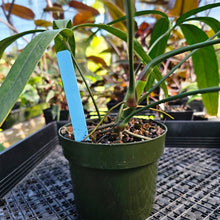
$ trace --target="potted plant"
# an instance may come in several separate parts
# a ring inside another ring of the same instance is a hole
[[[45,84],[42,88],[42,93],[46,102],[50,104],[50,106],[44,109],[43,108],[43,112],[46,124],[47,124],[53,121],[68,120],[69,120],[69,115],[68,106],[66,101],[65,94],[63,89],[62,82],[60,75],[57,74],[58,70],[56,67],[56,72],[55,72],[47,74],[48,75],[45,79]]]
[[[139,16],[145,14],[158,14],[163,17],[159,25],[170,24],[166,14],[158,11],[147,11],[134,13],[133,0],[126,0],[126,16],[116,20],[115,23],[126,19],[128,33],[123,32],[109,24],[95,24],[91,23],[72,26],[71,22],[63,20],[54,21],[54,29],[43,31],[32,40],[21,53],[15,62],[0,89],[0,103],[5,103],[2,107],[0,114],[0,121],[4,120],[8,112],[23,88],[38,61],[52,40],[54,40],[57,54],[64,51],[68,51],[76,68],[86,84],[86,81],[75,58],[75,49],[74,32],[77,28],[92,27],[103,29],[127,42],[129,63],[129,85],[125,97],[120,104],[120,109],[115,119],[107,118],[109,111],[103,118],[99,117],[98,122],[88,121],[89,135],[84,135],[84,139],[80,141],[74,140],[76,133],[72,129],[70,123],[59,130],[64,153],[70,164],[74,195],[79,213],[83,219],[146,219],[151,213],[154,198],[157,168],[157,162],[163,151],[165,136],[167,131],[166,126],[160,123],[142,120],[133,117],[144,110],[152,108],[162,103],[197,94],[206,94],[204,105],[207,105],[207,111],[211,114],[217,114],[219,81],[206,79],[202,80],[203,84],[199,90],[186,92],[173,96],[167,97],[167,88],[165,82],[166,78],[179,68],[189,57],[194,56],[194,68],[198,62],[200,54],[208,51],[212,59],[214,70],[211,74],[216,75],[217,60],[212,45],[220,43],[220,39],[215,39],[219,34],[219,21],[199,18],[210,25],[217,33],[210,38],[203,36],[201,43],[195,38],[193,42],[189,40],[190,45],[167,52],[163,54],[169,35],[173,29],[179,26],[185,34],[187,40],[190,35],[197,36],[201,34],[200,29],[191,25],[183,24],[183,22],[190,20],[192,16],[199,12],[215,7],[220,6],[218,3],[191,10],[178,18],[172,27],[166,25],[166,30],[156,31],[149,50],[153,52],[150,57],[134,37],[134,16]],[[163,60],[186,51],[192,51],[169,72],[162,76],[157,65]],[[156,87],[161,87],[165,94],[165,98],[143,106],[138,104],[143,102]],[[135,52],[144,66],[140,72],[134,70],[133,63],[134,59],[133,54]],[[9,45],[12,41],[25,34],[34,32],[30,31],[2,40],[0,45]],[[93,100],[98,113],[97,106],[94,99]],[[204,74],[205,70],[199,74]]]

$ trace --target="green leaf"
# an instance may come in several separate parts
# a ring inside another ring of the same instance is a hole
[[[137,17],[151,14],[160,15],[163,17],[167,20],[169,20],[167,15],[164,13],[160,11],[154,10],[142,10],[144,11],[139,11],[134,13],[134,17]],[[126,19],[126,16],[123,16],[119,18],[112,21],[107,24],[109,25],[114,24],[118,22],[122,21]]]
[[[53,29],[59,29],[68,28],[72,28],[72,24],[71,20],[55,20],[53,23]]]
[[[54,41],[55,41],[55,46],[56,52],[58,52],[64,50],[70,50],[72,53],[74,57],[75,55],[75,40],[74,35],[72,30],[71,32],[72,24],[71,20],[57,20],[53,22],[53,29],[63,29],[63,31],[56,37]],[[65,29],[66,28],[68,29]]]
[[[21,95],[20,94],[20,98],[24,104],[27,104],[28,102],[32,104],[34,104],[38,103],[40,98],[35,87],[29,84],[26,84],[24,89]]]
[[[152,50],[150,49],[150,52],[149,54],[152,59],[164,53],[165,50],[167,45],[167,42],[169,38],[169,34],[166,34],[165,36],[164,34],[169,30],[170,22],[166,18],[162,17],[162,18],[158,20],[154,27],[150,42],[150,48],[151,48],[153,44],[155,44],[152,49]],[[154,79],[151,74],[150,76],[149,74],[145,88],[146,92],[147,91],[152,87],[155,80]],[[164,35],[162,38],[158,41],[158,38],[162,36],[163,34]],[[165,94],[166,98],[168,95],[166,92]],[[160,80],[159,78],[158,82]]]
[[[176,24],[175,26],[179,25],[185,21],[186,19],[198,13],[212,8],[219,7],[220,5],[220,3],[215,3],[213,4],[209,4],[205,6],[193,9],[187,12],[182,15],[177,19]]]
[[[153,67],[154,67],[161,62],[166,59],[174,56],[178,54],[185,53],[183,52],[189,51],[200,48],[205,47],[219,43],[220,43],[220,39],[216,39],[212,40],[208,40],[204,42],[200,42],[195,44],[183,47],[167,52],[156,57],[149,62],[143,69],[140,74],[140,78],[145,76],[147,72],[148,73],[151,72]],[[217,36],[219,33],[220,35],[220,30],[218,34],[214,34]]]
[[[1,106],[0,117],[0,123],[2,123],[23,90],[29,78],[38,62],[46,49],[51,42],[57,35],[61,30],[48,30],[36,36],[24,49],[18,57],[9,72],[6,78],[0,88],[0,103],[5,103]]]
[[[53,121],[55,118],[58,122],[60,119],[60,110],[59,105],[53,105],[51,110]]]
[[[148,109],[152,107],[154,107],[162,103],[168,102],[174,100],[180,99],[186,97],[198,94],[202,94],[216,92],[220,91],[220,87],[211,87],[209,88],[201,89],[193,91],[192,91],[181,93],[177,95],[173,96],[169,96],[169,97],[164,99],[160,99],[160,100],[149,104],[144,106],[144,107],[137,109],[129,114],[121,123],[122,124],[127,124],[130,119],[130,118],[144,110]]]
[[[17,34],[14,35],[6,38],[0,41],[0,58],[1,58],[3,54],[5,49],[11,44],[19,38],[25,35],[38,32],[42,32],[46,30],[30,30],[32,31],[27,31]]]
[[[152,76],[153,75],[149,75],[147,81],[145,88],[146,93],[147,92],[153,87],[155,80]],[[168,97],[168,96],[169,95],[165,96]]]
[[[164,13],[160,11],[154,10],[145,10],[141,11],[135,12],[135,17],[139,16],[150,15],[148,14],[161,15],[163,17],[168,21],[169,21],[169,19],[167,15],[167,14]]]
[[[168,16],[164,13],[160,11],[154,10],[142,10],[144,11],[139,11],[134,13],[134,17],[144,16],[147,15],[151,15],[151,14],[155,15],[159,15],[163,17],[169,22],[169,20]],[[123,16],[119,18],[112,21],[107,24],[107,25],[111,25],[116,23],[119,22],[126,20],[126,16]],[[100,28],[94,32],[93,33],[89,38],[90,39],[100,30],[102,29]]]
[[[205,23],[211,27],[216,34],[220,29],[220,23],[217,19],[210,17],[197,17],[193,18],[190,18],[185,21],[196,20],[197,20]]]
[[[164,18],[162,18],[158,20],[155,25],[153,31],[150,42],[150,48],[156,40],[163,34],[167,32],[169,28],[169,24],[170,24],[168,20]],[[149,54],[151,58],[154,58],[159,55],[163,54],[167,45],[167,40],[168,42],[169,35],[165,35],[153,48]]]
[[[146,86],[146,82],[141,80],[137,80],[137,86],[136,87],[138,100],[140,98],[145,87]]]
[[[55,91],[54,90],[50,90],[47,95],[46,100],[47,103],[51,101],[50,100],[54,97],[55,94]]]
[[[219,81],[218,64],[217,59],[214,48],[213,46],[209,46],[200,49],[194,53],[192,57],[193,61],[194,72],[195,72],[197,78],[198,88],[200,89],[204,88],[217,86],[219,85]],[[180,26],[183,33],[185,37],[187,42],[189,45],[208,40],[208,37],[204,31],[193,25],[189,24],[184,24]],[[218,92],[214,92],[216,93],[203,94],[202,97],[204,105],[206,108],[208,114],[212,115],[216,115],[218,110]]]
[[[0,143],[0,152],[4,150],[5,150],[5,149],[3,145],[3,144]]]

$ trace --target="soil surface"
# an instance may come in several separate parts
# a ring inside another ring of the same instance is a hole
[[[90,137],[90,141],[88,142],[95,143],[105,144],[116,143],[126,143],[146,140],[148,139],[152,139],[161,135],[166,131],[160,126],[160,125],[155,122],[151,120],[139,119],[135,118],[131,119],[131,120],[125,130],[124,130],[120,132],[116,131],[116,130],[113,124],[114,119],[112,118],[108,118]],[[72,126],[67,127],[62,129],[61,133],[65,136],[74,140],[74,136]],[[89,133],[96,127],[97,123],[98,122],[92,121],[91,122],[87,122],[87,126],[89,131]]]
[[[185,106],[174,106],[176,105],[172,106],[173,105],[166,107],[165,111],[168,112],[181,112],[190,111],[191,109],[189,107]]]

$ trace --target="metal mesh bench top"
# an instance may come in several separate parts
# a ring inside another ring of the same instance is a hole
[[[220,177],[219,173],[220,163],[219,164],[220,149],[214,148],[188,148],[167,147],[159,162],[159,168],[158,172],[157,189],[153,213],[148,219],[171,220],[177,219],[186,220],[202,219],[216,220],[220,218],[220,198],[219,183]],[[63,157],[61,146],[57,144],[54,150],[39,164],[0,200],[0,220],[18,220],[29,219],[33,220],[38,219],[53,220],[60,219],[72,219],[77,220],[78,218],[74,201],[74,196],[72,192],[71,180],[67,160]]]

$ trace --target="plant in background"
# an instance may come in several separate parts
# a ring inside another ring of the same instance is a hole
[[[136,16],[141,16],[151,14],[157,14],[161,16],[155,25],[148,50],[148,54],[144,51],[141,45],[134,37],[134,24],[133,19],[129,19],[131,29],[128,30],[128,35],[124,32],[112,26],[112,24],[125,20],[125,16],[108,24],[97,24],[91,23],[72,26],[71,23],[64,20],[54,21],[54,30],[35,30],[21,33],[5,39],[0,42],[3,46],[1,52],[9,45],[17,39],[28,33],[42,32],[35,37],[26,47],[21,53],[8,74],[1,87],[1,103],[5,103],[6,98],[8,103],[4,105],[1,114],[1,121],[4,120],[9,110],[14,103],[21,92],[39,60],[53,39],[55,39],[55,43],[56,51],[67,49],[71,52],[76,69],[83,75],[75,59],[75,47],[74,32],[80,28],[91,27],[102,29],[128,43],[129,70],[129,86],[118,119],[119,127],[124,127],[132,116],[143,110],[171,100],[199,93],[208,93],[203,95],[203,101],[208,113],[212,115],[217,115],[219,78],[218,73],[218,66],[216,56],[214,49],[211,45],[219,43],[219,39],[214,39],[219,33],[219,22],[213,18],[205,17],[192,17],[198,13],[219,6],[219,3],[217,3],[194,9],[180,16],[175,22],[171,24],[166,14],[159,11],[140,11],[135,13],[131,12],[129,17]],[[197,76],[198,88],[201,90],[181,94],[176,96],[168,97],[165,80],[172,74],[192,55],[194,69]],[[164,53],[169,37],[172,31],[180,27],[189,45]],[[164,76],[160,73],[158,66],[161,62],[171,57],[191,50],[190,53]],[[159,86],[163,89],[166,98],[146,106],[139,108],[138,104],[149,96],[152,91]],[[210,38],[198,27],[192,24],[188,24],[188,21],[199,20],[209,25],[216,34]],[[133,51],[139,59],[141,65],[145,65],[140,72],[138,67],[134,72]],[[207,65],[202,65],[205,63],[210,63]],[[158,81],[156,84],[155,79]]]
[[[60,107],[55,107],[57,113],[53,116],[58,116],[60,110],[66,110],[68,109],[65,96],[63,89],[62,82],[60,77],[57,73],[57,69],[58,69],[54,54],[54,51],[52,47],[47,47],[47,53],[43,55],[35,69],[34,68],[33,74],[27,84],[18,101],[23,105],[32,103],[33,104],[38,100],[41,102],[46,102]],[[42,11],[41,17],[45,17],[50,20],[37,19],[35,14],[31,9],[24,6],[16,4],[14,1],[6,3],[3,1],[1,7],[6,20],[0,19],[0,21],[8,27],[13,33],[18,33],[19,36],[19,31],[16,27],[13,20],[14,16],[18,17],[27,21],[30,25],[34,25],[38,28],[42,27],[48,29],[50,29],[53,25],[51,21],[53,19],[64,19],[66,13],[73,9],[78,12],[74,13],[73,22],[74,24],[78,24],[86,22],[94,22],[95,18],[99,13],[97,10],[82,3],[77,1],[63,2],[62,5],[57,3],[53,3],[49,0],[46,0],[47,5]],[[83,34],[87,35],[91,32],[83,30],[82,33],[78,32],[76,39],[78,43],[78,39],[82,39]],[[5,49],[8,45],[2,41],[1,48],[1,57]],[[40,32],[43,30],[35,30],[37,31],[26,32],[26,34],[33,34],[31,38],[34,38],[36,32]],[[76,50],[79,58],[80,58],[80,53],[82,53],[82,50],[86,48],[86,46]],[[28,43],[29,41],[22,32],[20,36]],[[18,44],[13,48],[19,54]],[[63,7],[68,8],[68,10],[64,10]],[[82,90],[82,93],[85,93],[85,90]],[[4,72],[4,76],[8,75]]]
[[[143,16],[142,17],[143,22],[137,27],[135,34],[145,51],[147,51],[151,58],[153,58],[165,52],[178,48],[200,41],[200,36],[206,39],[219,29],[219,22],[213,18],[209,17],[198,17],[196,18],[190,17],[185,20],[183,25],[183,21],[179,21],[178,17],[188,10],[194,8],[198,7],[198,1],[193,1],[187,4],[183,1],[176,1],[173,9],[168,11],[169,20],[163,13],[159,14],[159,12],[150,14],[147,15],[154,18],[156,24],[147,23]],[[196,54],[199,54],[199,60],[196,60],[196,55],[193,56],[193,60],[194,72],[191,63],[191,59],[187,60],[175,71],[175,74],[171,74],[166,80],[169,95],[178,94],[181,90],[183,80],[184,81],[190,81],[191,75],[195,73],[199,88],[207,87],[207,85],[218,85],[218,74],[216,56],[213,50],[210,48],[206,50],[208,51],[202,50]],[[120,66],[120,73],[115,74],[117,81],[113,81],[116,86],[115,90],[126,90],[126,80],[129,78],[123,76],[128,76],[128,66],[127,57],[124,56],[125,49],[122,44],[112,44],[113,40],[109,37],[108,42],[119,58],[114,65]],[[163,61],[158,65],[163,76],[187,55],[187,52],[178,54]],[[112,18],[117,18],[118,14],[123,15],[123,11],[115,5],[108,2],[107,7]],[[210,50],[212,58],[209,60],[213,60],[211,71],[207,68],[204,68],[200,63],[205,62],[205,56],[201,56],[202,53],[206,53]],[[207,107],[211,106],[208,100],[213,99],[214,95],[203,95],[203,101]],[[157,39],[164,32],[164,36],[153,50],[151,47]],[[111,103],[115,103],[122,98],[117,96],[116,92],[112,94],[114,99]],[[148,79],[146,90],[147,91],[154,79],[153,80],[151,75]],[[121,24],[117,27],[121,30],[123,30],[123,22],[116,22]],[[217,109],[217,95],[215,95],[215,107],[212,109]],[[137,59],[137,55],[135,60],[136,68],[141,59]],[[215,115],[216,111],[211,113],[211,107],[208,111],[210,115]],[[193,37],[193,42],[189,42],[192,35]],[[151,95],[155,95],[155,93],[151,93],[148,97],[148,100]],[[154,1],[150,1],[146,3],[157,3]],[[157,88],[156,93],[160,91]],[[168,2],[164,0],[164,4]],[[113,21],[111,25],[115,25]],[[194,32],[191,35],[190,31]],[[116,11],[119,13],[112,13]],[[213,74],[211,78],[209,75]],[[175,25],[176,20],[177,20],[177,24]]]

